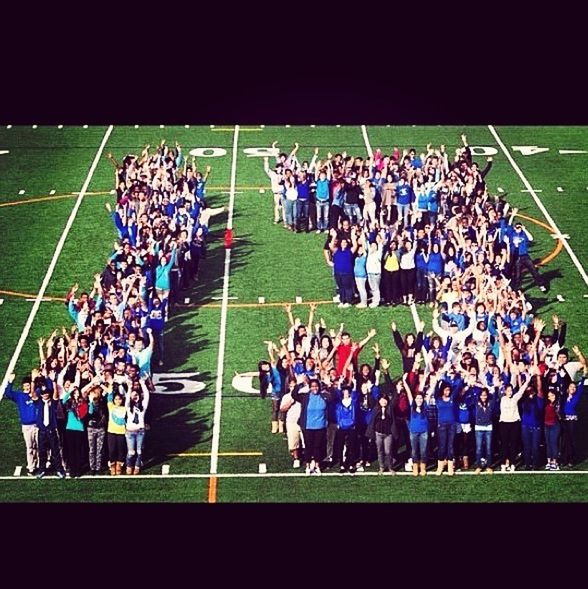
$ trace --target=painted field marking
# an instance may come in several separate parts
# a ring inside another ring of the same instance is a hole
[[[236,300],[239,298],[235,296],[229,296],[228,295],[227,300]],[[214,300],[224,300],[224,297],[220,296],[222,297],[210,297]]]
[[[498,186],[497,191],[500,193],[504,193],[504,192],[503,188],[499,187]]]
[[[588,294],[584,294],[583,296],[584,298],[588,298]]]
[[[545,147],[539,147],[535,145],[529,145],[525,146],[512,146],[513,151],[519,151],[522,155],[527,156],[545,152],[549,151],[549,148]]]
[[[20,189],[22,190],[19,190],[18,194],[20,195],[24,195],[25,194],[25,190],[24,189]]]
[[[569,234],[564,234],[552,233],[551,236],[554,239],[558,239],[562,240],[571,238]]]
[[[295,297],[295,302],[298,304],[302,304],[303,300],[302,297],[298,296]]]
[[[492,125],[488,125],[488,128],[511,164],[511,165],[533,197],[537,205],[551,226],[555,233],[562,234],[549,213],[525,176],[500,138],[498,134]],[[579,272],[586,285],[588,285],[588,276],[582,265],[573,251],[567,240],[561,240],[569,255]]]
[[[42,297],[41,302],[49,302],[53,299],[49,298],[43,298]],[[36,298],[26,298],[25,300],[29,302],[35,302],[36,300]]]
[[[225,248],[225,256],[223,286],[223,296],[221,308],[221,313],[218,360],[217,365],[217,375],[213,427],[213,435],[211,452],[210,475],[216,475],[218,471],[218,456],[220,441],[220,430],[222,403],[222,396],[226,339],[230,272],[231,248]],[[232,231],[235,195],[239,133],[240,125],[235,125],[234,132],[232,162],[231,166],[230,187],[231,192],[229,202],[227,229]],[[214,485],[216,490],[216,484],[211,476],[210,481],[210,489]]]
[[[292,126],[288,124],[285,125],[286,128],[290,128]]]
[[[563,188],[558,186],[556,190],[561,193],[562,191],[563,193]]]
[[[63,125],[61,124],[56,127],[59,129],[63,129]]]
[[[216,492],[217,480],[224,478],[229,479],[252,478],[256,479],[269,478],[307,478],[311,480],[319,480],[323,478],[336,477],[341,479],[357,477],[379,477],[386,481],[390,475],[380,475],[377,471],[369,472],[356,472],[353,476],[343,475],[337,472],[324,472],[319,476],[307,475],[303,472],[275,472],[262,474],[256,473],[226,473],[213,475],[207,474],[171,474],[167,475],[157,474],[121,475],[114,477],[110,475],[84,475],[78,478],[91,481],[99,480],[118,481],[128,479],[139,480],[160,479],[203,479],[208,478],[210,482],[209,489],[209,502],[216,502]],[[506,477],[515,476],[544,476],[553,477],[565,475],[588,475],[588,470],[554,471],[547,471],[543,470],[506,472],[495,471],[491,474],[476,475],[474,471],[456,471],[454,476],[474,476],[502,476]],[[0,480],[9,481],[37,481],[35,477],[0,476]],[[400,471],[395,473],[395,477],[413,477],[412,472]],[[58,480],[57,475],[46,476],[43,480]],[[426,476],[436,476],[433,471],[429,471]],[[448,473],[444,472],[442,477],[448,477]],[[212,491],[214,486],[214,494]]]
[[[166,464],[164,464],[163,466],[162,464],[161,473],[163,475],[169,475],[170,471],[170,465]]]
[[[258,470],[259,474],[266,474],[267,472],[267,464],[265,463],[259,463]]]
[[[165,127],[165,125],[161,124],[159,125],[160,129],[164,129]]]
[[[211,130],[212,129],[215,128],[215,125],[210,125]]]
[[[265,304],[265,297],[260,297],[262,296],[258,297],[258,303],[261,304]]]
[[[315,128],[317,126],[313,124],[310,125],[311,128]]]
[[[367,152],[370,158],[373,158],[373,153],[372,148],[370,144],[368,135],[366,125],[361,125],[362,134],[363,136]]]
[[[137,125],[136,123],[134,126],[135,129],[138,129],[139,127],[138,123]]]
[[[4,299],[0,299],[0,304],[1,306],[4,302]]]
[[[416,305],[413,301],[410,305],[410,309],[415,327],[416,330],[419,331],[420,318],[419,318],[417,310]]]
[[[4,155],[9,153],[9,150],[0,150],[0,155]]]
[[[265,127],[265,125],[260,125],[260,128],[264,129]]]
[[[190,127],[190,125],[184,125],[184,128],[189,129]]]
[[[12,127],[12,125],[10,124],[6,126],[6,129],[11,129]]]
[[[88,129],[89,127],[90,126],[86,124],[84,125],[83,126],[84,129]]]
[[[107,129],[93,161],[90,167],[88,174],[68,219],[66,225],[59,241],[56,247],[48,269],[26,323],[24,327],[14,352],[10,360],[0,387],[0,400],[3,396],[9,376],[14,370],[17,362],[41,303],[56,266],[58,260],[65,243],[82,202],[84,195],[88,188],[94,173],[102,155],[104,148],[113,129],[111,124]]]
[[[540,189],[534,189],[536,190],[530,189],[522,189],[521,192],[528,193],[534,192],[536,193],[540,193],[543,191]]]
[[[337,126],[336,124],[336,128],[340,128],[342,126],[338,124]]]
[[[38,127],[38,125],[34,124],[33,126],[32,124],[32,129],[37,129]]]
[[[13,477],[20,477],[21,475],[22,470],[22,466],[16,466],[13,475]]]
[[[184,304],[189,304],[190,302],[190,298],[185,298],[184,300]]]
[[[264,188],[260,188],[259,191],[260,194],[265,194],[265,190]]]
[[[588,153],[587,151],[583,150],[569,150],[561,149],[560,148],[559,153],[563,155],[570,154],[584,154]]]

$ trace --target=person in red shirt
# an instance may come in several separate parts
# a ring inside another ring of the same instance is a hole
[[[357,371],[357,359],[362,349],[376,334],[376,330],[372,329],[368,333],[366,337],[357,344],[355,344],[355,349],[350,336],[348,332],[342,332],[340,339],[335,340],[335,346],[337,349],[337,356],[336,367],[338,375],[343,375],[345,379],[350,380],[352,371],[351,366],[346,369],[344,368],[351,354],[353,354],[351,362],[356,373]]]

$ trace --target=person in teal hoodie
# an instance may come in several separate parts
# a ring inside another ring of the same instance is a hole
[[[158,296],[162,299],[168,298],[171,287],[170,274],[176,259],[177,246],[174,242],[171,249],[171,253],[167,255],[160,254],[160,262],[156,269],[155,287]]]

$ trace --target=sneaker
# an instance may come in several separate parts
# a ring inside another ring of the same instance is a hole
[[[379,304],[376,304],[372,302],[372,303],[369,304],[370,309],[371,308],[375,308],[379,307]]]
[[[318,228],[316,231],[316,234],[320,234],[321,232],[320,228],[319,230]]]
[[[341,302],[341,303],[338,304],[338,308],[345,308],[345,304]]]
[[[33,470],[28,470],[27,468],[27,476],[33,477],[34,475],[35,477],[35,471]]]
[[[481,473],[482,469],[479,467],[477,467],[473,473],[477,475]]]
[[[297,459],[293,461],[293,468],[300,468],[301,464],[299,459]]]
[[[305,470],[305,474],[308,475],[312,474],[311,473],[310,467],[308,465]]]
[[[507,465],[503,464],[502,466],[501,464],[501,472],[506,472],[507,470]]]
[[[511,464],[509,468],[510,470],[510,472],[515,472],[516,469],[515,464]]]
[[[317,475],[321,475],[322,473],[320,467],[317,465],[314,470],[314,474]]]
[[[339,472],[340,474],[344,474],[346,472],[346,468],[344,466],[340,466]]]
[[[491,474],[493,473],[493,469],[491,467],[487,467],[486,469],[486,473]]]
[[[560,470],[560,466],[556,463],[557,464],[553,464],[551,468],[552,471],[558,471]]]
[[[57,471],[57,477],[60,479],[64,479],[66,478],[66,474],[65,472],[60,470],[61,471]]]
[[[551,463],[547,463],[545,466],[545,470],[553,470],[552,465]]]
[[[371,466],[371,463],[367,461],[365,463],[365,467],[368,468]]]
[[[358,465],[360,466],[357,466],[356,471],[357,472],[364,472],[364,467],[362,465]],[[350,471],[351,473],[351,468]]]
[[[361,302],[356,305],[356,308],[367,308],[368,305],[365,303],[361,303]]]
[[[36,474],[36,478],[40,479],[44,477],[46,474],[47,473],[43,470],[41,470]]]
[[[343,308],[348,308],[352,305],[349,303],[344,303],[343,306]]]
[[[539,287],[539,290],[542,292],[547,292],[547,288],[543,285]]]
[[[378,474],[381,475],[383,475],[385,471],[384,470],[383,468],[379,468]]]

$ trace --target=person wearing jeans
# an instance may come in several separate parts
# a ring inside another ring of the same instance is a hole
[[[492,473],[492,443],[493,417],[496,403],[495,396],[490,394],[485,387],[480,393],[479,397],[474,409],[475,419],[475,424],[474,428],[476,448],[475,467],[476,465],[475,474],[479,474],[485,467],[488,473]]]
[[[382,238],[378,235],[376,239],[378,243],[374,242],[370,243],[367,256],[366,268],[367,272],[369,286],[372,294],[372,301],[370,304],[370,308],[377,308],[380,304],[381,298],[380,289],[382,266],[383,245]]]
[[[570,382],[561,400],[563,417],[561,422],[562,428],[562,437],[561,458],[562,464],[566,465],[569,467],[573,466],[575,458],[575,449],[574,432],[576,424],[578,420],[577,410],[577,406],[583,393],[585,383],[588,379],[582,378],[578,384]],[[583,366],[584,376],[587,371],[585,360],[581,354],[579,354]]]
[[[285,221],[286,226],[292,231],[295,231],[295,227],[297,216],[297,207],[298,191],[293,178],[285,179],[285,194],[283,202]]]
[[[388,373],[389,363],[385,358],[382,362],[382,367],[386,384],[386,389],[390,394],[381,394],[376,405],[372,410],[371,420],[366,430],[366,436],[375,440],[379,466],[379,474],[388,473],[395,474],[392,468],[392,455],[393,441],[398,435],[394,410],[397,397],[396,391],[392,390],[390,378]]]
[[[454,475],[454,442],[456,431],[455,408],[455,399],[459,390],[457,386],[452,392],[452,387],[448,384],[442,383],[440,394],[437,394],[436,404],[438,409],[438,467],[435,474],[440,477],[446,464],[449,477]]]
[[[360,301],[356,306],[359,308],[367,308],[367,299],[366,282],[368,277],[366,269],[366,265],[368,256],[363,245],[358,247],[357,254],[354,261],[354,278],[358,293],[359,293]]]
[[[327,172],[323,171],[319,173],[319,177],[316,182],[316,191],[315,195],[316,203],[317,229],[317,233],[319,232],[326,231],[328,227],[329,213],[329,200],[330,180],[327,175]]]
[[[547,400],[544,411],[544,426],[546,446],[547,470],[559,470],[558,460],[560,435],[561,431],[560,418],[560,404],[555,391],[551,390],[547,394]]]
[[[514,393],[513,385],[509,384],[504,388],[504,394],[500,400],[500,417],[501,459],[502,462],[501,469],[504,473],[508,470],[514,472],[515,468],[514,461],[518,448],[520,433],[520,417],[518,408],[518,404],[531,380],[527,379],[523,385],[519,388],[518,392]]]
[[[409,398],[410,408],[410,418],[409,423],[410,441],[412,452],[412,472],[413,476],[426,476],[427,456],[428,426],[428,421],[426,407],[427,406],[422,393],[418,392],[413,396],[409,385],[405,383],[405,389]]]
[[[347,239],[341,239],[339,246],[336,243],[336,231],[332,230],[333,234],[329,247],[332,253],[332,262],[329,264],[333,266],[334,271],[334,275],[337,285],[341,303],[338,305],[342,308],[349,307],[353,300],[354,290],[353,292],[354,269],[353,252],[349,247],[349,243]]]
[[[132,383],[131,390],[127,392],[125,401],[126,417],[125,436],[127,445],[126,472],[127,475],[138,475],[143,465],[142,458],[142,452],[145,433],[145,414],[148,408],[149,402],[149,392],[144,379],[139,380]]]

